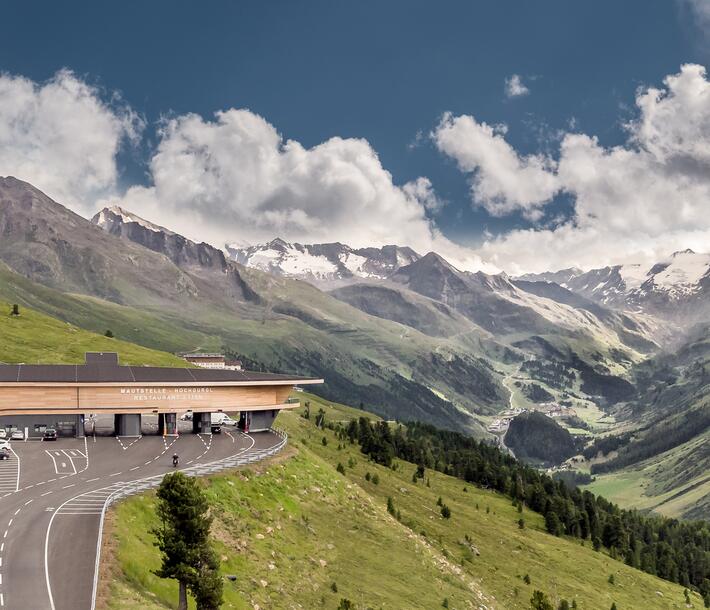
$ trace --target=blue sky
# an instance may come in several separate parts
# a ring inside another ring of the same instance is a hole
[[[624,144],[629,136],[620,125],[638,114],[634,101],[638,88],[663,86],[664,76],[678,72],[682,63],[707,63],[700,15],[688,4],[668,0],[573,2],[567,0],[472,2],[393,1],[389,2],[194,2],[153,0],[141,3],[66,2],[8,2],[3,7],[4,34],[0,39],[0,70],[42,84],[66,67],[110,106],[116,92],[145,121],[140,140],[119,150],[115,191],[120,194],[132,185],[152,183],[150,161],[160,137],[156,132],[161,118],[196,113],[209,122],[216,110],[248,109],[264,118],[285,138],[297,140],[307,149],[334,137],[366,139],[398,187],[425,175],[442,205],[427,208],[426,214],[447,238],[465,246],[479,247],[486,231],[494,235],[570,218],[576,197],[558,191],[545,206],[543,218],[534,218],[522,208],[498,215],[472,201],[469,184],[472,175],[458,169],[455,156],[444,154],[428,136],[445,113],[473,116],[479,122],[506,125],[505,140],[520,156],[541,152],[556,160],[562,132],[581,132],[597,137],[604,148]],[[505,81],[517,73],[529,92],[511,99],[505,95]]]

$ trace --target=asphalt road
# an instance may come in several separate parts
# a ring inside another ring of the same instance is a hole
[[[138,438],[90,437],[83,439],[61,439],[51,442],[38,441],[12,442],[13,459],[0,462],[0,608],[15,610],[92,610],[102,514],[105,503],[113,494],[124,495],[137,488],[155,486],[164,474],[173,470],[171,457],[176,451],[180,457],[179,467],[193,476],[233,466],[236,460],[257,460],[267,451],[278,447],[282,440],[276,433],[268,432],[245,435],[234,429],[224,429],[222,434],[182,434],[178,437],[143,436]]]

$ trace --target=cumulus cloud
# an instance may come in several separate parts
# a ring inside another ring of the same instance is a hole
[[[124,141],[137,139],[143,123],[130,108],[116,100],[109,103],[103,101],[100,92],[67,70],[62,70],[47,82],[39,84],[22,77],[5,74],[0,75],[0,175],[11,175],[30,182],[57,200],[80,211],[90,211],[97,197],[109,193],[115,188],[117,179],[116,155]]]
[[[482,206],[494,216],[503,216],[520,209],[530,219],[540,218],[540,208],[550,201],[559,187],[555,172],[555,164],[552,159],[543,155],[520,156],[505,139],[507,128],[501,125],[490,126],[484,122],[477,122],[473,116],[464,115],[455,117],[446,113],[431,135],[438,149],[455,160],[462,171],[471,175],[471,190],[474,204]]]
[[[505,79],[505,88],[504,88],[506,97],[511,98],[519,97],[528,95],[530,92],[529,88],[524,84],[520,75],[516,74],[512,74],[510,77]]]
[[[499,210],[525,209],[548,202],[555,193],[568,193],[574,199],[574,214],[569,220],[552,229],[536,228],[514,231],[488,240],[477,252],[493,264],[512,272],[567,266],[589,267],[631,260],[651,261],[666,257],[671,251],[688,248],[707,251],[710,232],[710,88],[704,67],[697,65],[683,65],[678,73],[664,78],[664,88],[649,87],[638,91],[636,96],[637,118],[627,124],[628,140],[623,146],[605,147],[592,135],[567,133],[561,141],[558,159],[536,163],[534,184],[546,184],[543,196],[530,197],[530,169],[506,142],[497,142],[497,150],[505,150],[507,172],[500,174],[500,152],[491,153],[480,142],[482,134],[503,140],[503,134],[491,134],[487,125],[478,123],[471,117],[447,118],[442,129],[458,122],[466,128],[457,133],[453,143],[439,144],[441,127],[435,133],[435,140],[442,151],[456,159],[463,171],[475,173],[472,188],[474,198],[486,202],[490,197],[492,183]],[[516,182],[521,193],[506,185]]]
[[[334,137],[311,148],[282,137],[274,126],[257,114],[245,109],[232,109],[216,113],[212,121],[193,114],[179,116],[166,121],[161,128],[157,148],[150,162],[151,185],[131,187],[123,198],[111,200],[151,220],[159,221],[188,236],[218,244],[234,241],[264,241],[278,235],[286,239],[311,242],[340,241],[355,246],[395,244],[409,245],[420,251],[436,250],[465,267],[482,265],[475,254],[451,242],[440,233],[426,213],[442,207],[429,180],[423,177],[401,186],[394,184],[391,174],[383,168],[376,153],[366,140]]]

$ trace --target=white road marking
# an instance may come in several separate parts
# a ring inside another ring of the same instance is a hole
[[[73,470],[73,474],[77,474],[77,470],[75,465],[74,462],[74,458],[69,455],[66,451],[67,450],[63,450],[62,453],[69,458],[69,461]]]

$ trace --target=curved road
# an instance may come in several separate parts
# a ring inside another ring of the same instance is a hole
[[[180,469],[193,475],[215,472],[242,462],[254,461],[280,448],[284,441],[277,433],[267,432],[248,435],[232,430],[216,435],[183,434],[178,437],[145,436],[134,438],[97,437],[84,439],[60,439],[55,442],[28,441],[11,443],[14,454],[10,460],[0,462],[0,608],[15,610],[93,610],[103,508],[113,499],[156,486],[165,473],[172,471],[172,453],[180,454]]]

